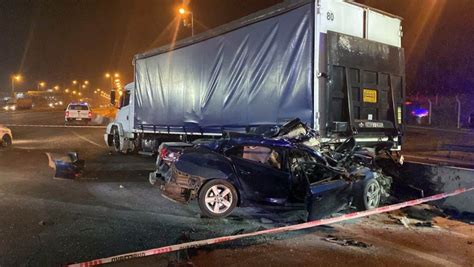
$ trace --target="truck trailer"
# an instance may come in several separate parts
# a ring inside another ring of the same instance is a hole
[[[246,132],[253,127],[265,125],[279,125],[298,117],[319,133],[322,140],[337,142],[349,136],[355,136],[358,142],[369,146],[380,141],[391,140],[395,142],[394,150],[400,150],[402,142],[403,101],[405,94],[404,51],[401,45],[402,32],[401,18],[357,3],[340,0],[300,0],[284,2],[235,21],[169,45],[133,56],[134,82],[127,85],[122,92],[115,121],[108,125],[104,137],[109,148],[121,152],[141,151],[145,153],[154,153],[161,142],[190,140],[199,138],[220,136],[226,131]],[[115,94],[111,92],[111,99],[115,101]]]

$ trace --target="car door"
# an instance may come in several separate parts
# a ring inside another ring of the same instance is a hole
[[[289,179],[289,172],[286,170],[284,162],[284,151],[263,146],[240,146],[232,149],[233,153],[229,152],[226,153],[234,163],[239,181],[246,197],[250,200],[264,204],[277,205],[284,205],[288,199],[290,190]],[[276,156],[279,164],[275,163],[271,163],[270,155]]]
[[[328,216],[343,209],[350,201],[350,197],[352,189],[352,184],[348,181],[341,179],[335,179],[337,180],[326,181],[319,184],[314,184],[310,185],[307,199],[306,203],[308,212],[308,220],[314,220],[323,218]]]

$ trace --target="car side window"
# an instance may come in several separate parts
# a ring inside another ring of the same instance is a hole
[[[263,146],[239,146],[229,149],[224,153],[228,156],[232,156],[259,163],[271,166],[276,169],[280,170],[282,167],[282,153],[278,150]]]

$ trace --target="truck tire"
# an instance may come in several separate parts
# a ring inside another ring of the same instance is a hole
[[[370,179],[363,182],[362,186],[359,189],[355,196],[354,203],[355,207],[360,211],[368,210],[373,209],[378,207],[381,201],[382,193],[381,187],[376,179]]]
[[[114,149],[115,152],[121,152],[120,149],[120,135],[117,127],[114,126],[112,129],[111,133],[112,135],[112,145]]]
[[[238,201],[238,196],[236,191],[233,185],[225,180],[216,179],[208,182],[203,185],[200,190],[198,198],[198,202],[200,209],[204,216],[211,218],[222,218],[228,216],[234,209],[237,205]]]
[[[12,141],[11,137],[7,134],[3,136],[1,140],[0,147],[7,148],[11,146],[12,145]]]

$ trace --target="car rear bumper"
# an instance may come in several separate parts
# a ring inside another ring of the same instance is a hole
[[[158,178],[159,172],[154,172],[149,175],[155,175],[155,179],[160,180],[161,178],[161,183],[164,183],[159,187],[163,195],[171,199],[180,203],[187,203],[195,198],[200,187],[202,183],[202,179],[200,177],[190,176],[186,174],[179,171],[172,165],[167,175],[170,175],[169,179],[165,179],[161,177]]]

